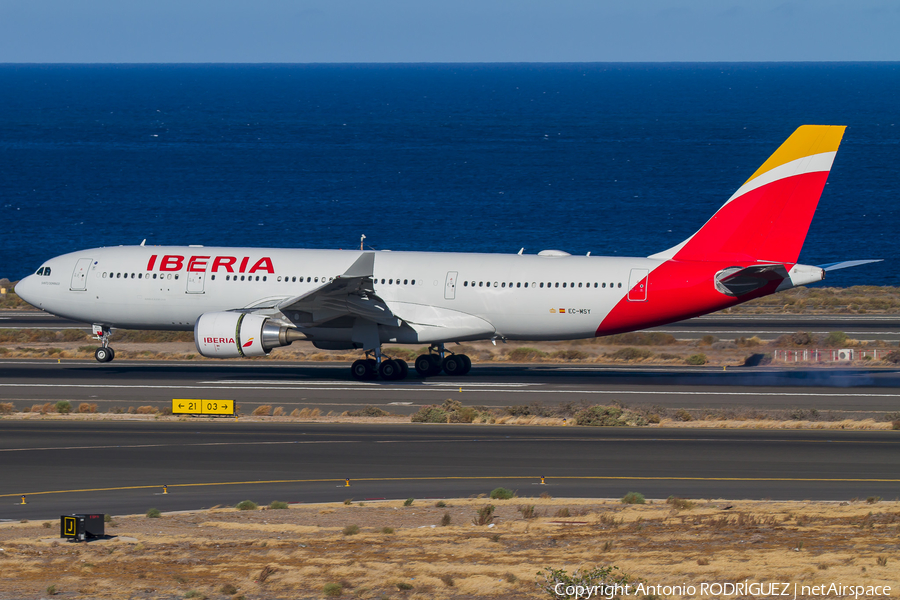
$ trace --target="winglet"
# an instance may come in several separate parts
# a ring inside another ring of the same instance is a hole
[[[735,193],[698,232],[680,244],[649,258],[699,261],[756,261],[791,264],[796,262],[845,129],[841,126],[804,125],[798,128]]]

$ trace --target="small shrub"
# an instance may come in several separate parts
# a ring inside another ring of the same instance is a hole
[[[880,496],[869,496],[871,497],[867,497],[866,502],[869,504],[873,504],[877,503],[882,500]]]
[[[78,413],[96,413],[97,409],[97,403],[88,403],[84,402],[79,404],[78,409]]]
[[[386,534],[392,534],[394,533],[394,529],[390,527],[384,527],[381,529],[381,533]]]
[[[411,584],[404,582],[399,582],[394,585],[398,588],[396,589],[403,591],[407,591],[413,589],[413,587]]]
[[[629,492],[622,498],[621,502],[625,504],[645,504],[645,499],[643,495],[639,493],[635,492]]]
[[[535,505],[525,505],[518,507],[518,509],[524,519],[529,520],[535,518]]]
[[[287,502],[279,501],[273,501],[269,504],[268,508],[271,509],[288,509],[288,504]]]
[[[255,409],[252,413],[253,416],[271,416],[272,410],[271,405],[261,405]]]
[[[43,522],[42,524],[43,528],[48,529],[52,528],[53,524],[50,522]]]
[[[675,508],[679,510],[687,510],[691,509],[695,507],[695,503],[689,500],[680,498],[674,496],[670,496],[666,502],[671,505]]]
[[[447,506],[445,502],[441,500],[435,503],[435,507],[440,508],[444,508]]]
[[[571,575],[563,569],[544,568],[536,574],[544,580],[538,582],[538,587],[554,598],[561,597],[556,593],[557,589],[570,587],[580,587],[585,590],[597,585],[609,586],[617,584],[622,585],[633,583],[634,579],[627,574],[619,571],[618,567],[610,565],[606,567],[602,567],[587,571],[576,570]]]
[[[698,341],[698,345],[703,346],[710,346],[719,341],[717,337],[713,335],[709,334],[705,335]]]
[[[352,504],[353,500],[352,498],[348,498],[343,501],[343,504],[348,506]]]
[[[486,505],[477,510],[476,517],[472,518],[475,525],[482,526],[490,524],[493,520],[493,516],[495,508],[493,505]]]
[[[881,555],[877,557],[876,561],[879,566],[886,566],[887,564],[887,557],[882,555]]]
[[[284,411],[283,407],[276,407],[273,412],[273,416],[283,416],[285,411]]]
[[[709,559],[704,557],[702,557],[697,559],[697,564],[701,566],[705,566],[709,565]]]
[[[147,405],[145,406],[141,406],[136,409],[136,414],[157,414],[159,411],[157,407]]]
[[[493,534],[490,539],[494,542],[499,542],[501,538],[501,535],[499,534]]]
[[[514,497],[514,492],[506,488],[498,487],[491,491],[490,496],[491,499],[499,499],[503,500],[510,499]]]
[[[445,512],[443,516],[442,517],[440,524],[442,526],[449,526],[451,523],[451,516],[449,512]]]
[[[104,514],[104,523],[110,523],[112,522],[112,518],[111,515],[107,514]]]
[[[343,590],[343,586],[339,583],[328,583],[323,586],[323,592],[325,596],[332,597],[336,597],[341,595]]]
[[[412,505],[414,503],[415,499],[413,498],[408,498],[404,501],[403,506],[407,507]]]
[[[633,361],[646,359],[653,356],[653,352],[644,348],[625,347],[611,353],[607,353],[603,356],[614,360]]]
[[[238,510],[242,511],[253,510],[257,510],[258,506],[256,503],[250,500],[245,500],[238,503],[235,507]]]
[[[238,590],[234,585],[230,584],[225,584],[220,588],[220,592],[229,596],[237,594]]]
[[[674,418],[680,421],[688,422],[693,420],[693,415],[685,409],[678,409],[675,413]]]
[[[360,529],[358,525],[348,525],[342,530],[343,535],[347,536],[351,535],[355,535],[359,533]]]
[[[206,596],[200,592],[196,590],[190,590],[184,594],[184,598],[194,598],[198,600],[206,600]]]
[[[47,587],[46,590],[49,595],[56,595],[58,592],[57,586],[55,584]]]
[[[611,541],[605,541],[602,547],[602,551],[604,552],[608,552],[612,550],[614,543]]]
[[[555,512],[555,517],[560,518],[568,518],[572,515],[567,507],[563,507],[563,508],[557,510],[556,514]]]
[[[839,331],[832,331],[826,335],[824,340],[824,344],[830,347],[840,347],[844,346],[848,338],[845,332]]]
[[[14,413],[14,405],[9,402],[0,403],[0,414],[7,415]]]
[[[694,366],[700,366],[704,365],[708,362],[707,355],[700,353],[692,355],[685,360],[686,364]]]
[[[367,405],[362,409],[355,411],[347,411],[345,416],[356,417],[382,417],[389,416],[391,413],[375,406]]]
[[[443,583],[448,587],[453,587],[455,584],[453,577],[448,574],[443,574],[440,578]]]
[[[161,513],[158,509],[154,508],[152,508],[147,511],[146,516],[148,518],[159,518],[161,517]]]
[[[63,400],[59,400],[55,405],[56,412],[63,414],[70,414],[72,406],[70,402]]]
[[[514,362],[530,362],[539,361],[547,356],[547,353],[532,347],[520,347],[514,349],[507,354],[507,360]]]

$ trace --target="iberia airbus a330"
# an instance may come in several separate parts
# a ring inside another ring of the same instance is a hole
[[[115,358],[109,340],[112,328],[194,330],[196,347],[203,356],[217,358],[255,357],[305,338],[321,349],[363,349],[368,357],[352,363],[352,375],[358,379],[403,379],[409,370],[405,361],[381,355],[382,343],[430,344],[429,353],[417,357],[414,368],[422,376],[466,374],[472,365],[468,357],[445,349],[447,343],[480,340],[562,340],[594,337],[652,327],[716,311],[772,293],[822,280],[826,271],[870,261],[853,261],[813,267],[796,263],[844,131],[838,126],[800,126],[696,233],[675,247],[644,258],[575,256],[559,251],[543,251],[536,255],[200,247],[118,247],[90,249],[54,257],[16,285],[16,292],[33,306],[70,319],[91,323],[102,344],[94,354],[100,363]]]

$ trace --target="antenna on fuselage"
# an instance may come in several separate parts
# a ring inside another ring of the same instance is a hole
[[[360,240],[360,249],[362,252],[363,248],[364,250],[363,243],[366,238],[365,234],[362,234]]]
[[[145,246],[145,244],[147,240],[145,239],[143,240],[142,241],[140,245],[141,247]]]
[[[524,249],[525,249],[523,246],[517,254],[521,256],[522,254],[523,256]]]

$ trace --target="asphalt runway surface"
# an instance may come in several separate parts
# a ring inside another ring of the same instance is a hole
[[[398,414],[413,414],[423,405],[438,404],[451,397],[469,406],[496,408],[534,404],[610,404],[614,402],[629,406],[698,409],[741,410],[745,409],[830,411],[840,418],[883,417],[885,413],[900,412],[900,369],[775,368],[657,367],[609,367],[586,365],[477,365],[464,377],[440,376],[423,380],[414,373],[401,382],[359,382],[351,378],[348,365],[341,363],[294,363],[240,360],[207,362],[124,361],[101,364],[91,360],[58,362],[46,360],[0,360],[0,401],[13,402],[17,408],[61,400],[96,403],[98,412],[145,405],[170,408],[173,399],[235,400],[244,415],[263,404],[283,407],[288,413],[297,408],[318,408],[322,413],[339,412],[375,405]]]
[[[653,499],[673,495],[690,498],[847,500],[878,495],[888,500],[900,496],[900,436],[897,432],[689,430],[405,424],[377,425],[257,423],[221,419],[209,421],[167,422],[120,422],[0,421],[0,519],[54,519],[63,514],[79,512],[117,514],[143,513],[152,507],[167,511],[237,504],[240,500],[307,502],[417,498],[421,500],[485,494],[500,486],[516,490],[521,497],[533,496],[618,498],[633,490]]]
[[[842,331],[852,338],[857,340],[896,342],[900,341],[900,315],[734,315],[712,314],[646,330],[670,333],[680,340],[698,339],[706,335],[714,335],[722,339],[730,340],[735,338],[756,336],[764,340],[770,340],[799,331],[805,331],[817,334],[826,334],[832,331]],[[57,330],[76,327],[90,332],[90,325],[60,318],[41,311],[16,310],[12,311],[0,311],[0,328],[23,329],[28,328]]]

